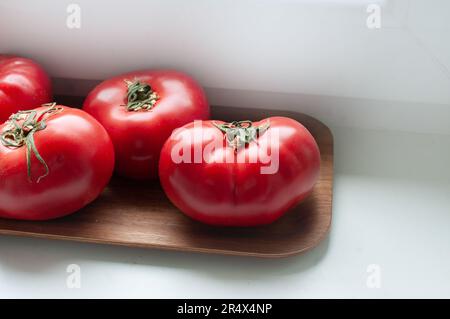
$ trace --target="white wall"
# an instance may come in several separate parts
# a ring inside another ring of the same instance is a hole
[[[188,71],[205,86],[212,102],[236,106],[273,107],[301,110],[316,116],[333,126],[357,126],[431,132],[450,133],[450,2],[443,0],[319,0],[268,0],[140,1],[136,0],[118,1],[91,0],[65,1],[34,1],[0,0],[0,53],[15,53],[34,58],[41,62],[55,78],[72,79],[99,80],[131,69],[168,67]],[[370,30],[366,25],[368,2],[381,5],[381,28]],[[67,5],[75,2],[81,7],[81,29],[66,28]],[[70,93],[78,93],[80,85],[70,86],[65,82],[56,89]]]

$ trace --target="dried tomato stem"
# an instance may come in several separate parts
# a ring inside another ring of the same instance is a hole
[[[218,124],[214,122],[212,124],[222,131],[225,135],[228,145],[236,150],[241,147],[247,145],[265,132],[270,126],[269,122],[266,123],[260,126],[253,126],[252,121],[248,120],[241,121],[235,121],[227,123]]]
[[[148,110],[152,109],[156,102],[159,98],[156,92],[152,90],[151,86],[148,84],[139,82],[137,80],[133,82],[126,80],[125,81],[128,87],[127,90],[127,103],[126,107],[128,111],[137,111],[144,110],[148,111]]]
[[[63,109],[56,107],[56,103],[49,103],[42,106],[49,106],[49,108],[39,113],[36,110],[20,111],[10,116],[9,120],[7,122],[6,130],[3,131],[0,136],[0,140],[3,145],[7,147],[19,148],[25,145],[26,147],[27,175],[30,182],[32,182],[31,165],[31,159],[32,152],[45,169],[45,173],[37,178],[37,183],[38,183],[49,174],[49,168],[47,164],[40,154],[36,147],[34,139],[34,134],[38,131],[42,130],[46,128],[46,120],[48,116],[57,113]]]

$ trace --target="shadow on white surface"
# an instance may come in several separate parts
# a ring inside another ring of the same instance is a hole
[[[0,281],[0,297],[119,297],[151,298],[166,297],[208,297],[207,289],[202,289],[193,282],[191,290],[180,290],[180,286],[184,286],[183,281],[187,283],[189,279],[174,280],[177,276],[196,278],[200,282],[207,281],[214,286],[219,287],[224,284],[237,287],[243,284],[248,285],[253,281],[278,282],[284,277],[303,272],[317,265],[326,253],[329,241],[328,237],[314,249],[298,256],[280,259],[263,259],[244,257],[212,255],[153,250],[148,249],[54,241],[48,240],[1,236],[0,241]],[[78,264],[81,269],[83,289],[75,290],[68,289],[65,285],[67,276],[66,269],[69,264]],[[155,279],[157,273],[159,278]]]

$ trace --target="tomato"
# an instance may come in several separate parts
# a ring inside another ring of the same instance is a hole
[[[311,193],[319,175],[320,165],[320,154],[319,149],[313,137],[307,129],[295,120],[283,117],[272,117],[258,122],[245,121],[226,123],[219,121],[199,121],[188,124],[174,131],[162,149],[159,165],[159,174],[162,187],[173,204],[190,217],[201,222],[213,225],[230,226],[254,226],[272,223],[294,206],[303,200]]]
[[[83,109],[95,117],[106,129],[110,135],[114,145],[116,157],[116,172],[124,176],[137,179],[153,179],[158,177],[158,162],[161,149],[165,141],[174,129],[197,119],[209,119],[209,107],[203,90],[194,80],[185,74],[176,71],[154,70],[133,72],[118,76],[100,83],[87,97],[83,105]]]
[[[0,127],[0,217],[6,218],[28,220],[45,220],[60,217],[74,212],[93,201],[101,192],[108,182],[112,174],[114,165],[114,151],[112,143],[105,129],[92,117],[84,111],[63,106],[52,103],[32,110],[16,113]]]
[[[45,72],[38,64],[31,60],[23,58],[7,55],[0,55],[0,124],[7,120],[10,115],[21,110],[31,109],[39,106],[52,100],[51,85],[49,77]]]

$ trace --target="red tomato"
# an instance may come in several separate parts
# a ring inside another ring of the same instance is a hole
[[[11,114],[18,112],[20,110],[25,110],[37,107],[52,100],[51,85],[49,77],[39,65],[31,60],[14,56],[4,55],[0,55],[0,124],[7,120]]]
[[[313,137],[306,128],[294,120],[283,117],[272,117],[258,122],[245,121],[229,123],[217,121],[206,121],[188,124],[174,131],[163,147],[159,165],[159,174],[161,183],[165,192],[174,205],[191,218],[208,224],[227,226],[253,226],[271,223],[308,196],[319,176],[320,164],[320,156],[319,149]]]
[[[112,174],[114,165],[114,152],[112,143],[106,131],[95,119],[82,110],[70,108],[53,103],[28,111],[19,112],[11,116],[10,120],[0,126],[0,217],[7,218],[29,220],[45,220],[63,216],[74,212],[93,201],[100,193],[108,182]]]
[[[116,156],[116,172],[124,176],[137,179],[147,179],[158,178],[158,162],[161,149],[165,141],[174,129],[197,119],[209,119],[209,107],[203,90],[193,79],[182,73],[173,71],[151,70],[134,72],[118,76],[101,83],[89,94],[84,103],[83,109],[92,115],[106,128],[113,142]]]

